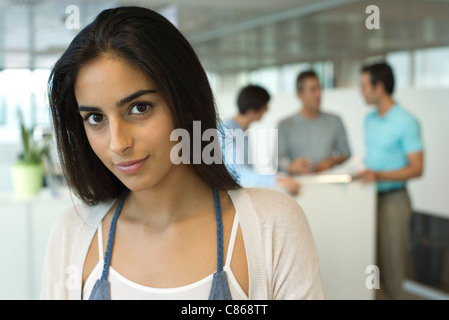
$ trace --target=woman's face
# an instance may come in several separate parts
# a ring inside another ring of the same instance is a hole
[[[175,167],[170,160],[170,150],[177,141],[170,141],[170,134],[174,129],[174,124],[170,111],[156,85],[138,69],[119,58],[101,57],[81,68],[75,83],[75,95],[88,140],[94,152],[108,169],[125,185],[132,191],[141,191],[155,186]]]

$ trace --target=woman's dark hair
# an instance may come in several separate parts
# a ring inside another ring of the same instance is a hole
[[[184,128],[193,137],[193,121],[201,121],[201,133],[210,128],[216,129],[219,121],[212,92],[206,74],[193,49],[183,35],[164,17],[149,9],[137,7],[121,7],[102,11],[95,20],[78,33],[53,68],[49,78],[48,91],[50,110],[61,165],[68,185],[83,202],[92,205],[104,200],[117,197],[126,188],[103,164],[93,151],[87,139],[82,121],[77,111],[78,107],[74,92],[74,86],[79,70],[88,63],[102,56],[109,55],[120,58],[128,63],[137,67],[155,83],[170,109],[176,128]],[[192,165],[201,178],[212,187],[222,190],[236,189],[240,187],[222,163],[196,164],[191,160]],[[202,148],[210,142],[202,141]]]
[[[370,74],[371,80],[371,84],[374,86],[381,82],[384,86],[385,90],[389,95],[393,95],[395,85],[395,81],[392,69],[388,64],[384,62],[379,62],[381,63],[377,63],[363,66],[362,69],[362,73],[366,72]]]
[[[251,109],[257,111],[261,109],[266,106],[270,98],[269,92],[263,88],[259,86],[255,85],[249,85],[240,90],[237,99],[237,104],[239,111],[239,113],[244,114]]]

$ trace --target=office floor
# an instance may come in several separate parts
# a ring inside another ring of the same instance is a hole
[[[404,296],[403,300],[428,300],[428,299],[421,296],[416,295],[412,293],[408,292],[404,290]],[[388,300],[381,290],[377,290],[376,293],[376,300]]]
[[[404,292],[404,300],[428,300],[428,299],[415,295],[411,293],[409,293],[405,291]]]

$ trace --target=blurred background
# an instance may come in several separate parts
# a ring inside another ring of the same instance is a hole
[[[409,183],[414,212],[411,234],[408,290],[417,298],[448,298],[449,291],[449,125],[449,0],[169,0],[114,1],[102,0],[76,1],[56,0],[0,0],[0,233],[0,252],[10,252],[11,256],[0,257],[0,274],[22,270],[29,277],[18,290],[0,294],[0,298],[36,298],[39,290],[39,263],[43,260],[37,250],[45,247],[47,231],[40,236],[36,230],[48,228],[62,206],[71,206],[72,199],[66,195],[52,145],[48,146],[52,161],[46,164],[44,191],[38,198],[22,200],[15,197],[11,169],[23,150],[22,139],[17,112],[22,110],[26,127],[30,128],[37,141],[51,135],[46,89],[50,69],[75,35],[103,9],[125,5],[145,6],[160,12],[176,25],[192,44],[209,76],[220,114],[225,118],[237,113],[235,101],[238,90],[249,83],[264,86],[272,96],[268,113],[254,128],[276,128],[279,120],[299,110],[300,104],[295,93],[295,80],[299,72],[312,68],[318,73],[323,90],[322,109],[339,115],[344,122],[354,158],[364,159],[363,121],[365,114],[373,109],[365,104],[359,91],[360,69],[363,63],[385,60],[393,67],[397,84],[394,98],[421,121],[425,150],[425,167],[423,176]],[[379,6],[380,29],[368,29],[365,23],[370,14],[365,11],[369,5]],[[10,261],[19,252],[11,247],[13,241],[19,241],[23,256],[22,263],[16,265]],[[51,212],[49,200],[62,201],[54,206],[55,213],[45,218],[35,216],[41,212]],[[23,228],[13,234],[12,227],[20,224]],[[5,276],[0,281],[0,288],[4,287],[8,280]],[[40,222],[46,227],[38,228]]]

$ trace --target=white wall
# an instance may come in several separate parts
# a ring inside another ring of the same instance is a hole
[[[410,88],[400,90],[396,93],[395,97],[398,102],[418,118],[421,124],[423,139],[425,147],[425,167],[423,176],[412,181],[408,184],[412,199],[414,209],[432,214],[449,218],[449,88],[418,89]],[[353,155],[362,159],[365,155],[363,121],[365,114],[374,109],[366,105],[362,99],[358,88],[349,88],[347,89],[335,89],[323,91],[322,110],[335,113],[341,116],[346,128]],[[270,109],[261,121],[251,128],[276,128],[279,120],[299,110],[301,104],[293,93],[273,95],[270,104]],[[235,102],[237,94],[217,94],[216,98],[218,107],[222,117],[232,116],[237,110]]]
[[[11,191],[13,187],[12,183],[11,170],[12,165],[16,162],[17,158],[21,151],[21,145],[18,143],[4,143],[0,142],[0,192]]]

